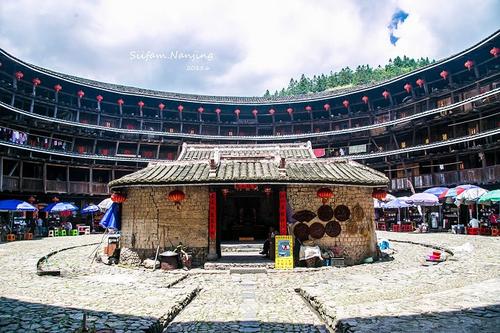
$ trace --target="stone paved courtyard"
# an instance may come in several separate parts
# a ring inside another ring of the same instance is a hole
[[[87,312],[87,325],[98,329],[109,328],[119,332],[161,332],[164,328],[158,323],[168,323],[165,332],[326,332],[335,330],[339,332],[497,332],[500,325],[500,238],[446,234],[409,234],[384,232],[377,235],[383,238],[442,246],[450,249],[456,254],[445,262],[434,266],[422,266],[421,261],[432,249],[420,245],[392,242],[395,251],[394,260],[343,268],[327,268],[305,271],[231,274],[227,271],[204,271],[200,269],[170,273],[105,265],[91,261],[95,244],[101,240],[101,235],[56,238],[0,244],[0,332],[73,332],[80,327],[83,312]],[[61,276],[36,276],[36,264],[39,258],[55,250],[78,245],[83,246],[59,253],[49,258],[45,268],[61,269]]]

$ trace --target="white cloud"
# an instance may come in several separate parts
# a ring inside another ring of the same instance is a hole
[[[404,54],[415,57],[426,56],[438,59],[464,49],[497,29],[498,22],[495,13],[499,13],[499,2],[494,0],[474,1],[399,0],[370,2],[341,0],[333,1],[282,1],[258,0],[250,2],[224,0],[188,1],[95,1],[83,2],[19,0],[3,0],[0,13],[0,45],[7,51],[23,59],[48,68],[99,80],[172,91],[228,95],[261,95],[266,89],[275,90],[287,85],[290,77],[297,77],[304,73],[311,75],[367,63],[373,65],[383,64],[390,58]],[[161,60],[145,62],[129,60],[129,51],[171,52],[176,50],[190,52],[213,52],[216,58],[205,71],[186,71],[186,62]],[[405,22],[399,25],[394,33],[400,38],[395,46],[390,44],[387,27],[393,13],[399,8],[410,14]]]

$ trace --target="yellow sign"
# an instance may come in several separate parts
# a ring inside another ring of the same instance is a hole
[[[284,236],[277,235],[275,238],[275,269],[280,269],[284,270],[289,269],[293,269],[294,264],[293,255],[293,237],[289,235],[290,236]]]

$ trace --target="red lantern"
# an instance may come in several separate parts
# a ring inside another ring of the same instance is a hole
[[[178,210],[179,209],[182,201],[185,200],[185,195],[183,191],[178,190],[174,190],[168,193],[167,199],[172,202],[174,202],[174,203]]]
[[[446,80],[447,76],[448,78],[449,73],[445,70],[444,69],[441,73],[440,71],[440,76],[444,79]]]
[[[17,71],[15,74],[15,76],[18,81],[22,79],[24,75],[21,71]]]
[[[309,112],[312,111],[312,107],[308,105],[308,106],[305,107],[305,110]]]
[[[330,188],[322,187],[324,188],[320,188],[317,192],[317,197],[321,198],[322,199],[322,203],[325,204],[327,203],[329,199],[333,197],[333,193]]]
[[[36,86],[37,86],[41,84],[41,80],[38,78],[34,78],[32,81],[33,85]]]
[[[221,109],[220,108],[216,108],[215,111],[215,112],[218,116],[221,112]]]
[[[237,115],[235,116],[239,116],[240,112],[242,112],[238,109],[237,109],[233,112]]]
[[[199,113],[203,113],[204,112],[204,108],[200,106],[198,109],[198,111]]]
[[[142,101],[140,101],[136,104],[141,108],[146,104]]]
[[[495,58],[499,55],[497,54],[500,54],[500,48],[496,47],[494,47],[490,50],[490,54],[494,56]]]
[[[62,90],[62,86],[60,84],[56,84],[54,87],[54,89],[57,93],[58,92]]]
[[[388,99],[388,98],[390,95],[390,93],[386,90],[384,90],[382,94],[384,98],[384,99]]]
[[[388,193],[384,190],[374,190],[372,193],[372,197],[378,200],[384,200],[386,198],[387,194]]]
[[[405,89],[407,93],[411,93],[410,92],[412,88],[411,84],[407,83],[404,85],[404,89]]]
[[[122,106],[124,104],[124,100],[122,99],[118,99],[117,101],[118,105]]]
[[[345,108],[349,108],[349,104],[350,104],[348,100],[344,100],[342,103]]]
[[[99,95],[97,97],[96,95],[96,99],[99,103],[103,100],[103,96]]]
[[[417,78],[416,83],[420,88],[422,88],[425,82],[423,79],[418,79]]]
[[[293,108],[289,107],[290,108],[287,108],[288,115],[289,113],[291,115],[293,112]]]
[[[471,60],[467,60],[464,64],[465,67],[470,71],[474,64],[475,63]]]
[[[182,105],[179,105],[177,109],[178,109],[179,112],[182,112],[184,108]]]
[[[81,90],[80,89],[77,93],[77,96],[80,98],[84,98],[82,97],[86,94]]]
[[[253,109],[252,112],[253,116],[256,117],[257,117],[258,111],[257,109]]]
[[[271,187],[267,186],[263,188],[263,190],[267,197],[269,198],[272,192],[272,191]]]
[[[113,193],[111,196],[111,200],[115,203],[116,203],[120,204],[126,201],[126,196],[124,194],[118,193]]]
[[[161,102],[158,106],[161,112],[162,110],[163,112],[163,110],[165,107],[166,106],[162,103]]]
[[[362,97],[362,101],[366,104],[368,104],[369,99],[368,96],[367,97],[366,95]]]
[[[230,190],[226,188],[223,188],[221,191],[224,199],[226,199],[228,194],[229,194]]]
[[[270,110],[269,108],[269,113],[270,115],[274,115],[275,113],[275,111],[272,107]]]
[[[327,102],[326,104],[323,105],[325,106],[323,106],[326,111],[329,111],[330,110],[330,106]]]

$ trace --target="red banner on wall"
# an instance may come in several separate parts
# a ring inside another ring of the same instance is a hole
[[[216,238],[216,225],[217,221],[216,204],[216,193],[214,192],[210,192],[209,195],[209,239],[211,240],[215,240]]]
[[[286,235],[287,233],[287,223],[286,214],[287,208],[286,195],[286,191],[280,191],[279,194],[279,231],[280,235]]]

